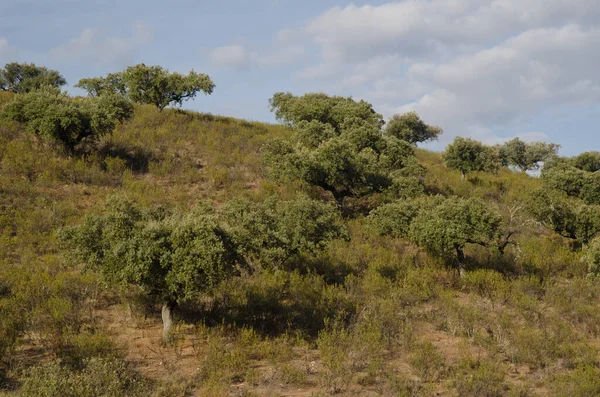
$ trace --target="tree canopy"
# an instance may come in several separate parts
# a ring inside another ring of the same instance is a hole
[[[385,127],[385,133],[414,145],[425,142],[437,140],[443,131],[441,127],[428,125],[422,120],[416,112],[409,112],[401,115],[394,115],[387,123]]]
[[[371,105],[363,101],[356,102],[350,98],[330,97],[324,94],[309,94],[299,97],[277,92],[271,101],[271,106],[278,119],[293,127],[293,135],[289,141],[278,140],[267,143],[263,149],[264,159],[270,170],[270,176],[279,179],[286,178],[297,179],[330,192],[341,209],[346,197],[361,197],[370,193],[383,191],[393,185],[395,177],[394,171],[402,169],[414,158],[413,150],[409,143],[392,136],[384,136],[381,131],[382,119],[380,115],[374,112]]]
[[[63,231],[62,237],[73,250],[74,256],[92,269],[99,271],[108,282],[136,285],[163,304],[163,321],[167,333],[171,323],[171,312],[177,305],[200,295],[243,268],[250,270],[283,265],[291,256],[301,253],[315,253],[324,248],[330,240],[345,236],[345,229],[336,223],[336,211],[325,204],[306,198],[284,202],[271,197],[260,204],[241,199],[226,203],[220,212],[211,205],[203,202],[190,212],[171,212],[164,209],[141,209],[130,200],[122,197],[112,197],[107,201],[105,214],[101,216],[88,216],[82,224]]]
[[[271,268],[281,267],[289,258],[300,253],[314,254],[323,249],[330,240],[346,236],[347,232],[337,221],[338,215],[334,208],[326,204],[303,197],[289,201],[277,200],[274,196],[260,202],[253,202],[247,199],[238,199],[225,203],[222,209],[222,213],[227,229],[236,245],[239,252],[252,267]]]
[[[543,188],[532,193],[527,206],[530,213],[540,223],[557,233],[565,237],[577,240],[585,244],[593,238],[600,230],[600,207],[587,205],[576,199],[568,197],[565,193],[547,188]]]
[[[504,165],[513,166],[524,172],[525,171],[539,169],[540,164],[549,160],[556,156],[560,145],[549,143],[540,142],[526,143],[517,137],[505,143],[500,149],[500,154]]]
[[[216,86],[207,74],[196,73],[193,69],[186,75],[175,72],[172,73],[160,66],[148,66],[142,63],[128,68],[121,72],[108,74],[105,78],[99,77],[81,79],[76,86],[85,90],[92,96],[97,96],[107,93],[117,93],[125,96],[134,102],[141,104],[154,104],[160,111],[170,104],[182,105],[183,101],[193,99],[200,91],[210,95]]]
[[[58,71],[48,69],[43,66],[37,66],[32,63],[18,63],[14,62],[6,64],[4,68],[0,70],[0,90],[5,90],[17,93],[26,93],[37,90],[44,86],[57,87],[63,86],[67,83],[63,76]]]
[[[371,104],[362,100],[357,102],[350,97],[332,96],[322,93],[309,93],[302,96],[295,96],[290,93],[277,92],[270,100],[271,111],[275,113],[276,119],[292,127],[297,127],[302,121],[309,122],[317,121],[325,125],[330,125],[335,131],[340,131],[348,121],[355,118],[364,121],[364,123],[378,128],[384,124],[383,116],[375,112]]]
[[[577,168],[587,172],[593,172],[600,171],[600,152],[596,151],[590,152],[584,152],[573,158],[574,166]]]
[[[369,218],[374,230],[381,235],[389,235],[400,238],[406,238],[415,243],[431,254],[447,261],[462,269],[466,260],[464,249],[467,244],[474,244],[486,247],[496,247],[502,236],[502,217],[486,203],[478,199],[473,198],[467,199],[456,197],[445,198],[438,196],[412,200],[405,200],[383,205],[371,212]]]
[[[207,205],[201,205],[193,212],[184,214],[139,209],[131,200],[113,196],[107,203],[105,216],[88,216],[81,225],[65,230],[63,237],[73,249],[76,258],[92,269],[99,271],[109,282],[136,285],[163,304],[163,319],[167,333],[171,320],[171,310],[177,305],[205,291],[236,272],[238,262],[233,242],[218,224],[213,208]]]
[[[102,136],[111,133],[114,129],[116,124],[130,117],[133,112],[133,107],[128,101],[118,95],[108,95],[96,98],[72,98],[61,92],[58,88],[44,87],[42,89],[28,93],[18,95],[10,102],[4,106],[0,115],[23,125],[25,130],[34,135],[60,142],[68,148],[72,149],[85,138]]]
[[[495,172],[499,167],[499,161],[498,154],[493,147],[487,146],[478,141],[474,140],[470,138],[456,137],[454,141],[446,147],[446,150],[443,155],[446,165],[450,168],[460,171],[463,178],[467,173],[476,171]]]

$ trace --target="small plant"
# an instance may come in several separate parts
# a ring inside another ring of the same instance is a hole
[[[487,360],[474,361],[470,360],[464,360],[460,365],[454,383],[459,396],[464,397],[503,397],[507,388],[504,383],[504,379],[506,372],[499,363]]]
[[[409,359],[411,366],[416,369],[419,376],[423,381],[437,381],[446,373],[446,366],[444,357],[435,347],[431,342],[427,341],[416,344],[413,348],[413,351]]]

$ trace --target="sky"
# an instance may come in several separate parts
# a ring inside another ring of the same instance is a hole
[[[288,91],[298,95],[313,91],[365,100],[387,119],[396,114],[415,110],[427,123],[438,125],[445,130],[440,140],[425,147],[440,151],[457,136],[466,136],[494,145],[518,136],[525,140],[561,143],[561,154],[568,156],[600,148],[600,7],[597,0],[425,0],[344,2],[336,0],[93,0],[0,0],[0,67],[9,62],[31,62],[59,70],[71,85],[65,89],[76,96],[83,93],[72,86],[83,77],[101,76],[140,62],[184,73],[190,70],[209,74],[216,84],[215,93],[185,103],[184,108],[258,121],[275,122],[267,102],[275,92]]]

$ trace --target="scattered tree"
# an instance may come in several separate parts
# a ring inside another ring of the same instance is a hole
[[[17,93],[26,93],[37,90],[45,86],[48,86],[57,88],[63,86],[67,83],[63,76],[57,71],[48,69],[42,66],[36,66],[35,64],[19,63],[14,62],[6,64],[4,68],[0,70],[0,90],[5,90]]]
[[[87,217],[82,225],[65,230],[63,237],[73,247],[75,256],[90,268],[98,271],[110,282],[136,285],[149,295],[154,296],[162,305],[162,317],[165,335],[169,332],[172,322],[172,313],[178,304],[197,296],[236,272],[238,263],[237,256],[233,243],[217,222],[214,210],[209,205],[201,205],[193,212],[186,214],[169,214],[164,211],[144,211],[135,206],[130,200],[114,197],[107,202],[107,215]]]
[[[264,159],[270,170],[269,175],[276,179],[288,178],[301,180],[330,192],[341,210],[347,197],[361,197],[374,192],[381,192],[393,185],[396,170],[402,169],[414,155],[412,147],[406,142],[391,136],[383,136],[381,132],[382,117],[374,112],[370,104],[363,101],[355,102],[351,98],[329,97],[324,94],[307,94],[301,97],[295,97],[290,94],[278,93],[271,100],[271,106],[278,119],[293,127],[293,135],[290,142],[280,141],[269,142],[263,149]]]
[[[2,109],[1,116],[22,124],[29,133],[42,137],[60,142],[71,150],[85,138],[97,137],[111,133],[114,129],[116,124],[130,117],[133,111],[132,105],[122,97],[114,95],[109,95],[96,98],[72,98],[61,92],[57,88],[45,87],[40,90],[18,95]]]
[[[596,206],[589,206],[574,198],[567,197],[566,193],[546,188],[544,188],[532,193],[527,205],[527,209],[536,220],[553,231],[565,237],[576,240],[584,244],[591,240],[600,230],[600,208]]]
[[[383,116],[375,112],[371,104],[362,100],[357,102],[350,97],[332,96],[322,93],[309,93],[299,97],[288,93],[278,92],[270,100],[271,111],[275,113],[276,119],[292,127],[297,127],[301,121],[309,122],[316,121],[322,124],[331,126],[336,131],[340,131],[343,127],[345,123],[352,119],[357,118],[372,126],[379,128],[384,125]]]
[[[386,204],[373,211],[370,216],[370,223],[379,234],[403,238],[407,238],[423,248],[432,255],[443,259],[452,264],[462,273],[466,260],[464,249],[467,244],[474,244],[489,248],[498,246],[498,242],[502,240],[502,217],[487,204],[479,199],[466,199],[455,197],[445,199],[441,197],[430,197],[430,198]]]
[[[395,115],[387,122],[385,129],[386,134],[408,142],[413,145],[420,143],[436,140],[443,131],[441,127],[428,125],[424,122],[421,119],[416,112],[409,112],[401,115]]]
[[[461,172],[461,178],[464,180],[467,173],[476,171],[493,172],[497,171],[499,164],[499,160],[498,155],[495,149],[470,138],[456,137],[454,141],[447,146],[444,156],[445,163],[449,168],[457,170]]]
[[[92,269],[97,270],[110,282],[135,285],[162,303],[162,316],[165,335],[170,331],[173,310],[180,304],[204,293],[224,280],[250,265],[250,269],[281,266],[291,257],[300,253],[315,253],[324,248],[330,240],[347,235],[345,229],[336,223],[336,211],[325,204],[306,198],[289,201],[278,201],[274,197],[258,204],[240,199],[225,204],[220,213],[204,202],[189,213],[171,213],[163,209],[143,210],[134,205],[132,201],[114,196],[108,201],[106,215],[87,217],[82,225],[64,230],[62,237],[72,247],[75,257]]]
[[[90,96],[98,96],[107,93],[116,93],[124,95],[134,102],[141,104],[154,104],[160,111],[172,103],[181,106],[184,101],[194,98],[200,91],[210,95],[214,91],[215,85],[208,75],[190,71],[188,75],[183,75],[179,73],[172,73],[160,66],[146,66],[144,63],[129,67],[123,72],[109,74],[104,78],[88,78],[80,80],[76,86],[86,90]]]
[[[545,162],[556,156],[560,145],[549,143],[540,142],[526,143],[517,137],[505,143],[500,149],[500,154],[504,165],[516,167],[523,172],[530,170],[534,170],[539,169],[541,163]]]

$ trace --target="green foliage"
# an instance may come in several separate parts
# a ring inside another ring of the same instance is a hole
[[[98,98],[71,98],[57,89],[47,87],[30,93],[18,95],[2,109],[1,116],[6,119],[15,121],[23,125],[26,131],[34,135],[63,143],[67,147],[72,149],[85,138],[96,138],[111,133],[119,122],[131,117],[134,108],[130,103],[118,96],[105,96]]]
[[[378,128],[383,125],[383,117],[375,112],[372,105],[362,100],[358,102],[349,97],[331,96],[321,93],[312,93],[306,94],[300,97],[294,96],[290,93],[278,92],[270,100],[271,109],[275,114],[277,120],[293,127],[298,127],[302,121],[307,122],[311,122],[315,121],[321,124],[330,126],[336,131],[341,131],[350,119],[357,118],[366,124]]]
[[[68,229],[63,232],[63,238],[70,244],[77,259],[82,261],[92,268],[100,271],[106,279],[112,282],[138,285],[147,293],[155,296],[163,303],[176,304],[190,299],[235,273],[237,256],[231,241],[215,220],[214,211],[206,205],[202,205],[193,212],[186,214],[168,214],[164,210],[146,211],[141,210],[128,200],[116,197],[107,202],[107,213],[103,216],[88,216],[82,225]]]
[[[595,396],[600,394],[600,370],[594,366],[582,366],[567,374],[557,377],[552,384],[552,392],[554,396],[560,397],[583,396]]]
[[[50,70],[42,66],[36,66],[35,64],[19,63],[14,62],[6,64],[4,68],[0,70],[0,91],[5,90],[11,91],[17,93],[26,93],[34,91],[46,86],[57,88],[67,84],[66,80],[61,76],[59,72],[54,70]]]
[[[564,164],[558,164],[542,172],[542,178],[546,186],[555,190],[562,191],[570,196],[579,197],[586,183],[586,179],[587,173],[575,167]]]
[[[464,247],[468,244],[476,244],[486,247],[493,247],[501,235],[502,220],[501,216],[482,201],[477,199],[464,199],[456,197],[446,199],[438,198],[414,201],[398,202],[384,205],[373,211],[370,216],[371,223],[379,234],[408,238],[433,255],[451,261],[458,261],[459,265],[465,265]]]
[[[546,162],[556,156],[560,145],[549,143],[540,142],[526,143],[517,137],[505,143],[500,149],[500,154],[504,165],[517,167],[521,171],[540,169],[540,163]]]
[[[19,394],[24,397],[36,397],[40,396],[55,397],[95,397],[104,396],[108,397],[131,396],[147,396],[149,392],[149,386],[123,362],[118,360],[104,359],[93,359],[86,361],[84,369],[80,371],[74,371],[55,362],[31,368],[25,374],[22,387]]]
[[[528,210],[536,220],[557,233],[565,237],[573,239],[577,239],[584,243],[588,242],[592,238],[600,231],[600,213],[596,206],[588,206],[575,199],[567,197],[564,193],[546,189],[542,189],[533,192],[527,204]]]
[[[584,253],[582,259],[587,265],[588,269],[588,277],[591,278],[596,279],[600,277],[600,239],[595,239],[588,244],[584,249]]]
[[[441,196],[434,196],[411,200],[400,200],[387,204],[385,204],[372,211],[369,216],[370,225],[377,234],[382,235],[389,235],[396,238],[403,238],[407,239],[409,236],[410,228],[413,221],[421,211],[426,211],[430,210],[441,203],[445,199]]]
[[[410,363],[417,371],[420,378],[425,381],[437,381],[442,377],[446,369],[446,365],[444,357],[431,342],[427,341],[418,344],[414,347],[411,355],[409,359]]]
[[[477,171],[492,172],[496,172],[499,166],[499,156],[496,150],[470,138],[456,137],[454,141],[446,147],[444,154],[445,165],[452,169],[460,171],[464,178],[467,173]]]
[[[362,197],[374,192],[380,192],[393,185],[395,175],[392,171],[402,169],[413,155],[413,150],[409,144],[392,136],[381,136],[381,116],[375,113],[367,102],[355,102],[351,98],[331,97],[324,94],[308,94],[301,97],[295,97],[290,94],[276,93],[271,101],[272,109],[278,118],[294,128],[291,142],[277,141],[269,142],[263,149],[264,159],[270,170],[270,176],[277,180],[294,179],[319,187],[331,193],[341,208],[346,197]],[[395,188],[399,189],[402,185],[401,181]]]
[[[291,257],[300,253],[316,254],[324,248],[330,240],[348,235],[345,228],[339,225],[335,209],[325,204],[303,197],[290,201],[280,201],[273,196],[261,202],[252,202],[246,199],[236,199],[225,204],[222,210],[223,217],[227,223],[227,228],[240,252],[248,262],[257,266],[276,268],[281,266]]]
[[[385,133],[388,135],[393,136],[401,140],[406,141],[414,145],[425,142],[437,140],[443,131],[441,127],[428,125],[424,122],[421,119],[416,112],[410,112],[400,115],[394,115],[387,123],[385,127]]]
[[[573,158],[574,166],[577,168],[587,172],[593,172],[600,171],[600,152],[594,151],[592,152],[584,152]]]
[[[160,110],[171,104],[182,105],[183,101],[193,99],[200,91],[210,95],[214,91],[215,85],[208,75],[190,71],[187,76],[176,72],[172,73],[160,66],[146,66],[144,63],[128,67],[125,71],[108,75],[104,78],[89,78],[80,80],[76,86],[86,90],[90,96],[100,96],[107,93],[124,95],[134,102],[141,104],[153,104]]]
[[[498,363],[488,360],[475,361],[469,360],[464,360],[459,367],[461,371],[456,375],[455,385],[459,395],[467,397],[500,397],[505,396],[506,385],[504,383],[504,379],[506,375],[506,370]]]

